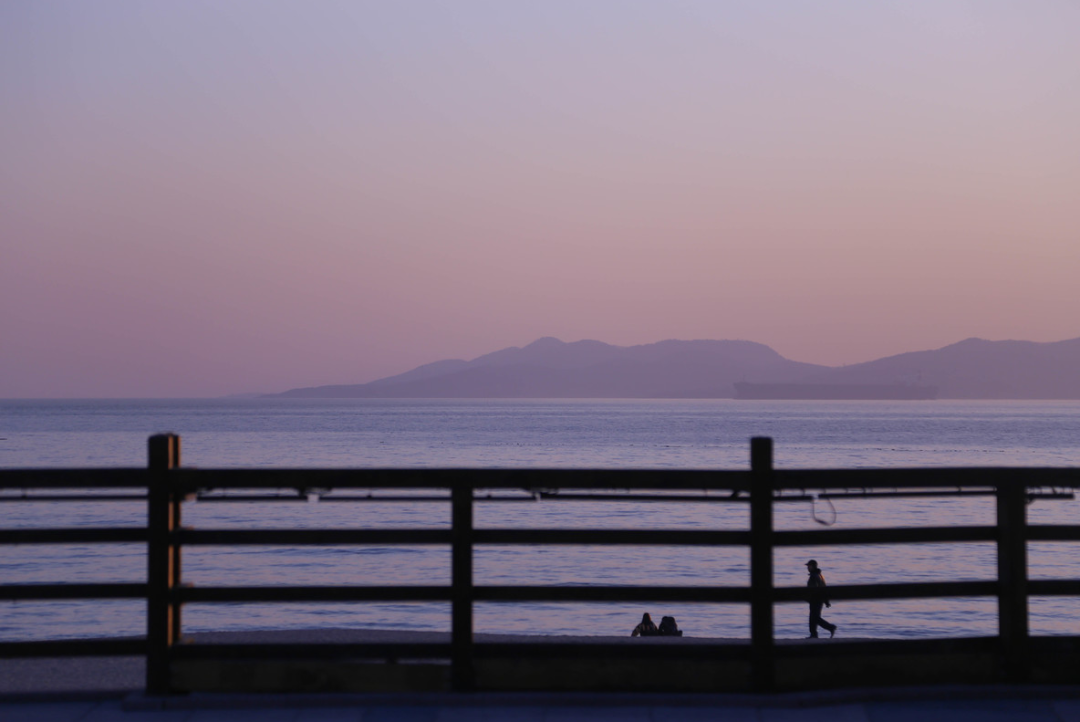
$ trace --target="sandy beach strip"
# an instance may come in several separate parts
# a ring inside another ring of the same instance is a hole
[[[125,656],[121,657],[85,657],[0,659],[0,695],[42,694],[52,692],[75,693],[92,693],[117,696],[143,689],[145,680],[145,658]],[[273,630],[234,632],[209,632],[184,635],[184,640],[199,644],[360,644],[405,643],[436,644],[450,642],[450,634],[446,632],[352,629],[313,629],[309,630]],[[748,645],[750,640],[743,638],[667,637],[633,638],[629,636],[589,636],[521,635],[476,633],[474,640],[479,643],[661,644],[719,644]],[[777,640],[777,644],[801,644],[809,640]],[[810,643],[827,643],[829,640],[814,640]]]

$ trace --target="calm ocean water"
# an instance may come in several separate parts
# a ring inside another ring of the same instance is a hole
[[[942,466],[1075,466],[1080,464],[1080,402],[840,402],[622,401],[230,400],[0,401],[0,467],[144,466],[147,435],[168,430],[183,435],[183,464],[204,467],[480,467],[748,468],[750,436],[773,436],[780,468]],[[583,548],[479,548],[474,573],[479,584],[748,584],[748,554],[743,550],[657,547]],[[185,550],[185,581],[203,584],[449,583],[449,551],[428,547],[203,548]],[[777,550],[775,579],[778,585],[803,585],[805,558],[817,558],[831,584],[993,579],[996,561],[990,543]],[[748,637],[749,609],[742,605],[481,604],[476,609],[476,631],[552,634],[628,634],[643,612],[674,615],[690,636]],[[188,606],[184,617],[186,631],[336,627],[448,630],[448,604],[231,604]],[[486,526],[711,529],[747,528],[748,507],[734,504],[545,503],[477,505],[477,524]],[[448,524],[448,509],[440,504],[194,504],[185,505],[185,523],[199,528],[290,527],[438,527]],[[838,602],[826,615],[846,637],[932,637],[996,633],[996,606],[991,599]],[[777,529],[817,528],[822,518],[842,528],[993,523],[994,507],[989,498],[838,501],[833,509],[793,502],[777,507]],[[144,581],[145,560],[139,544],[0,547],[0,583]],[[143,605],[118,602],[0,602],[0,639],[38,639],[142,633]],[[1,526],[11,528],[144,523],[143,503],[0,503]],[[1034,634],[1080,634],[1080,601],[1034,598],[1030,622]],[[1067,544],[1030,544],[1031,578],[1080,578],[1075,546]],[[1039,501],[1028,508],[1030,523],[1078,523],[1079,501]],[[777,606],[777,636],[805,637],[805,604]]]

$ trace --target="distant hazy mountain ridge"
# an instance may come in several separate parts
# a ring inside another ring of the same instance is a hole
[[[1080,338],[1052,343],[1040,343],[1025,341],[990,341],[973,338],[935,350],[905,353],[869,362],[831,369],[813,375],[809,381],[835,383],[891,383],[916,381],[937,386],[940,398],[969,399],[1080,399]]]
[[[764,344],[737,340],[668,341],[625,348],[591,340],[566,343],[554,338],[542,338],[524,347],[510,347],[469,361],[449,360],[430,363],[407,372],[364,384],[323,386],[294,389],[275,396],[305,398],[733,398],[736,381],[760,383],[869,384],[917,383],[937,386],[940,398],[975,399],[1080,399],[1080,339],[1050,343],[970,339],[936,350],[901,354],[866,363],[834,368],[788,360]]]
[[[443,361],[425,365],[403,374],[360,385],[324,386],[292,390],[280,395],[289,397],[394,398],[724,398],[733,396],[733,383],[740,380],[796,380],[826,367],[787,360],[766,345],[745,341],[668,341],[632,347],[619,347],[596,341],[562,342],[553,338],[543,338],[527,346],[507,348],[469,361]]]

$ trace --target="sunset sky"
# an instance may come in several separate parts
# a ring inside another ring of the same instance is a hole
[[[0,397],[205,396],[368,381],[442,358],[469,358],[546,336],[629,345],[669,339],[750,339],[796,360],[836,365],[947,345],[968,337],[1049,341],[1080,337],[1080,4],[1066,0],[698,2],[688,0],[365,2],[11,0],[0,4]]]

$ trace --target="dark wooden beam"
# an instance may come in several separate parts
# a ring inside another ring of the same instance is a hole
[[[775,666],[773,652],[774,645],[773,572],[773,507],[774,495],[773,446],[771,438],[758,437],[751,439],[751,469],[752,479],[750,517],[751,612],[751,631],[753,674],[753,683],[757,692],[770,692],[774,687]]]

